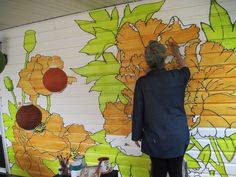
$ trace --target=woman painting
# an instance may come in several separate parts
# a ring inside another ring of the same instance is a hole
[[[178,63],[178,69],[167,71],[164,67],[166,56],[166,47],[156,41],[150,41],[148,45],[145,49],[145,59],[151,71],[137,80],[135,88],[132,127],[132,140],[135,141],[136,145],[140,147],[139,141],[141,141],[141,151],[149,155],[152,163],[152,177],[166,177],[168,171],[170,177],[182,177],[182,163],[185,152],[189,142],[189,132],[186,115],[184,108],[184,99],[186,86],[190,77],[190,72],[184,60],[182,58],[178,46],[173,43],[168,43]]]

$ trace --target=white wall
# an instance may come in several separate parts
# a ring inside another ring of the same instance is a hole
[[[100,92],[90,91],[90,87],[94,85],[94,81],[86,85],[86,78],[76,74],[69,68],[76,68],[81,67],[94,60],[94,56],[90,56],[79,52],[94,36],[81,30],[74,20],[91,20],[88,12],[78,14],[58,18],[0,31],[0,40],[3,44],[3,52],[8,55],[8,64],[3,73],[0,74],[0,85],[3,98],[2,101],[2,113],[9,114],[8,100],[13,101],[11,93],[5,88],[3,80],[4,76],[9,76],[12,80],[15,87],[14,91],[17,98],[17,102],[21,102],[21,89],[16,87],[20,78],[18,74],[24,67],[25,57],[26,53],[23,47],[24,35],[25,31],[30,30],[36,31],[36,39],[37,41],[35,49],[30,53],[30,57],[34,56],[38,54],[46,56],[60,56],[64,63],[64,71],[70,76],[77,77],[77,82],[67,86],[67,87],[62,93],[52,94],[51,99],[51,105],[50,114],[56,113],[60,115],[64,123],[64,127],[74,124],[79,125],[83,125],[86,132],[92,134],[104,129],[105,120],[99,108],[98,99]],[[231,177],[236,176],[236,159],[235,154],[236,144],[236,139],[232,139],[232,135],[236,133],[236,129],[222,126],[218,127],[198,127],[192,130],[191,134],[198,141],[202,148],[206,145],[210,145],[211,149],[210,156],[211,163],[207,162],[205,167],[204,162],[199,159],[199,154],[205,149],[195,147],[187,153],[199,162],[199,169],[189,169],[190,176],[208,176],[211,172],[215,171],[215,176],[226,176]],[[201,43],[207,42],[205,35],[201,28],[201,22],[209,24],[209,20],[210,0],[166,0],[160,11],[156,12],[153,17],[160,19],[165,23],[168,24],[173,16],[177,16],[186,27],[194,23],[200,29],[199,36]],[[113,155],[114,147],[118,147],[119,151],[125,154],[129,160],[128,156],[137,156],[142,155],[140,151],[130,139],[130,134],[127,136],[119,136],[112,134],[107,134],[106,139],[111,148],[106,153]],[[218,145],[219,154],[215,154],[212,146],[214,145],[209,137],[216,139],[230,137],[234,145],[228,152],[235,155],[233,157],[229,162],[224,155]],[[236,11],[235,9],[236,1],[232,0],[218,0],[217,2],[226,9],[233,24],[236,19]],[[28,174],[23,174],[20,170],[19,163],[16,158],[14,170],[12,170],[14,165],[10,162],[9,163],[12,173],[16,174],[36,176],[39,174],[33,172],[34,169],[27,170],[23,168]],[[47,108],[46,96],[40,96],[36,103],[43,108]],[[227,174],[223,174],[222,170],[217,169],[213,166],[214,162],[218,163],[220,158],[223,163],[223,167]],[[157,1],[146,0],[130,4],[131,9],[139,5]],[[119,13],[119,17],[123,16],[124,5],[117,6]],[[117,48],[108,49],[116,56]],[[11,140],[6,140],[8,148],[12,146]],[[110,7],[106,9],[110,14],[114,7]],[[116,162],[116,168],[120,168],[118,160]],[[96,159],[90,162],[92,163],[96,162]],[[20,135],[15,132],[19,139]],[[123,173],[123,177],[128,175]]]

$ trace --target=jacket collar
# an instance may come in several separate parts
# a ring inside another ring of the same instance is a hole
[[[165,72],[167,70],[164,68],[160,68],[162,69],[157,69],[151,70],[147,73],[149,74],[153,74],[156,73]]]

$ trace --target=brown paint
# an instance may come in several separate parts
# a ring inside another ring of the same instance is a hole
[[[40,110],[35,106],[31,104],[27,105],[23,105],[17,112],[16,117],[16,121],[18,125],[22,128],[26,130],[31,130],[37,127],[41,122],[42,118],[42,114]]]
[[[44,85],[49,91],[54,92],[60,92],[64,90],[66,88],[67,84],[68,78],[65,72],[59,68],[49,68],[45,73],[43,77],[43,83]]]

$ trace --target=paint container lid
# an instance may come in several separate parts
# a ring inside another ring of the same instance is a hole
[[[81,163],[76,162],[72,162],[70,166],[70,170],[73,171],[78,171],[82,169],[83,167]]]

